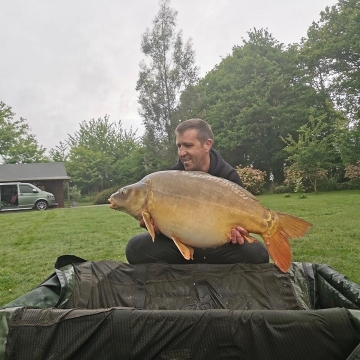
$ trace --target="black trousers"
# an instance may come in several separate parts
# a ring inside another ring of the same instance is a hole
[[[245,263],[251,263],[256,264],[269,262],[269,256],[266,248],[264,244],[260,242],[249,243],[245,241],[243,245],[229,243],[216,248],[200,249],[202,248],[194,248],[194,260],[185,260],[182,255],[172,240],[162,234],[156,235],[154,243],[148,231],[132,237],[126,247],[126,256],[129,264],[135,264],[159,262],[174,264],[184,264],[199,263],[222,264]]]

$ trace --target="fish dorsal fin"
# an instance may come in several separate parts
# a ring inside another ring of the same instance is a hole
[[[177,247],[183,256],[186,260],[193,260],[194,249],[191,247],[182,243],[181,240],[175,237],[171,237]]]
[[[150,234],[153,241],[155,240],[155,230],[153,224],[151,222],[151,217],[150,213],[146,211],[142,211],[142,217],[146,226],[146,227]]]

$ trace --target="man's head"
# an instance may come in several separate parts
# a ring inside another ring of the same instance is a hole
[[[181,161],[187,171],[201,171],[208,172],[210,165],[210,152],[213,142],[213,134],[209,125],[201,119],[189,119],[179,124],[175,130],[176,138],[176,144],[178,148],[178,154]]]

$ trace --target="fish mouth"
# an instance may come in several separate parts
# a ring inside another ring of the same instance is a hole
[[[110,204],[110,208],[112,209],[116,209],[117,207],[113,199],[111,198],[109,198],[108,201]]]

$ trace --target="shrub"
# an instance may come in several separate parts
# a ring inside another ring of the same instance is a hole
[[[324,190],[329,191],[338,189],[338,185],[335,178],[328,178],[328,171],[324,169],[319,169],[314,176],[308,176],[302,171],[298,170],[293,166],[289,166],[284,172],[285,178],[284,183],[289,186],[294,186],[294,193],[302,193],[311,191]]]
[[[88,193],[90,194],[82,195],[81,200],[82,198],[82,202],[93,202],[95,197],[98,194],[96,193]]]
[[[78,202],[80,200],[81,196],[81,190],[75,185],[69,188],[69,192],[70,200],[74,202]]]
[[[321,179],[318,184],[316,188],[320,191],[335,191],[340,189],[340,186],[335,177],[328,177],[330,178]]]
[[[360,160],[358,160],[356,164],[357,165],[347,165],[345,168],[345,177],[349,178],[351,183],[351,184],[360,185]]]
[[[352,188],[352,184],[349,182],[344,182],[340,184],[340,190],[348,190]]]
[[[106,189],[105,189],[97,194],[94,199],[94,203],[95,205],[104,204],[109,204],[108,200],[111,195],[116,192],[119,188],[118,186],[114,186],[114,187]]]
[[[292,190],[296,193],[302,193],[306,191],[306,189],[303,182],[304,178],[302,172],[291,167],[290,167],[284,171],[285,175],[285,178],[284,183],[288,186],[292,186],[294,190]]]
[[[275,187],[273,190],[274,193],[279,194],[283,194],[291,192],[292,190],[290,186],[282,185]]]
[[[265,184],[265,182],[266,172],[256,169],[251,166],[242,168],[240,164],[239,166],[236,167],[236,170],[240,177],[243,183],[245,189],[252,193],[252,194],[257,195],[261,194],[262,191]]]

